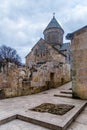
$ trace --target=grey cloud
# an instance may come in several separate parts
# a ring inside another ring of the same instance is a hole
[[[64,29],[65,31],[65,36],[66,34],[66,33],[71,32],[87,24],[87,18],[86,20],[87,14],[87,0],[82,1],[80,0],[66,0],[68,1],[62,0],[61,1],[55,0],[56,1],[50,0],[8,0],[0,0],[0,45],[5,44],[15,48],[18,52],[21,57],[22,57],[23,61],[25,56],[30,50],[33,46],[40,38],[41,37],[43,37],[43,31],[51,19],[52,17],[52,13],[55,12],[56,14],[56,19],[59,20],[60,23]]]

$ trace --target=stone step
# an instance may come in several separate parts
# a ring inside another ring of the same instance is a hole
[[[72,94],[68,94],[61,93],[57,94],[54,94],[55,97],[63,97],[68,98],[72,98]]]
[[[15,118],[16,120],[17,115],[8,115],[10,116],[6,116],[5,118],[0,119],[0,125],[2,125],[14,120]]]
[[[61,90],[60,93],[71,94],[72,94],[72,90]]]

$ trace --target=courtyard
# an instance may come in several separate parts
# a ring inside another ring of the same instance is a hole
[[[71,88],[71,82],[68,83],[58,88],[49,90],[36,94],[25,96],[17,97],[0,100],[0,130],[22,130],[33,130],[31,129],[38,130],[60,130],[86,130],[87,128],[87,107],[86,105],[87,101],[85,100],[72,99]],[[43,113],[36,111],[34,111],[30,110],[44,103],[55,104],[62,104],[73,105],[74,107],[63,115],[58,115],[52,114],[47,112]],[[67,90],[67,94],[66,92]]]

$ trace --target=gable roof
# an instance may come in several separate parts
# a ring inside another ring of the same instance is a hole
[[[64,54],[58,49],[54,46],[50,44],[46,41],[43,39],[42,40],[54,49],[59,53],[65,57],[67,56]]]
[[[66,39],[70,40],[73,39],[74,35],[79,32],[85,29],[87,29],[87,25],[71,33],[69,33],[66,35]]]
[[[70,45],[70,43],[63,43],[60,49],[58,50],[63,51],[69,49]]]
[[[54,49],[56,50],[54,51],[56,51],[65,57],[67,56],[64,54],[59,50],[53,46],[48,43],[47,44],[47,40],[46,42],[45,40],[41,38],[34,46],[31,50],[25,57],[27,57],[31,52],[32,50],[33,52],[33,48],[38,44],[38,47],[42,50],[44,50],[45,47],[40,45],[40,42],[44,42],[46,44],[50,46]]]

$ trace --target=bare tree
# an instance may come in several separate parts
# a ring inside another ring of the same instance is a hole
[[[21,59],[17,53],[18,52],[14,49],[10,47],[4,45],[0,47],[0,66],[7,64],[8,62],[15,63],[17,65],[21,65]]]

